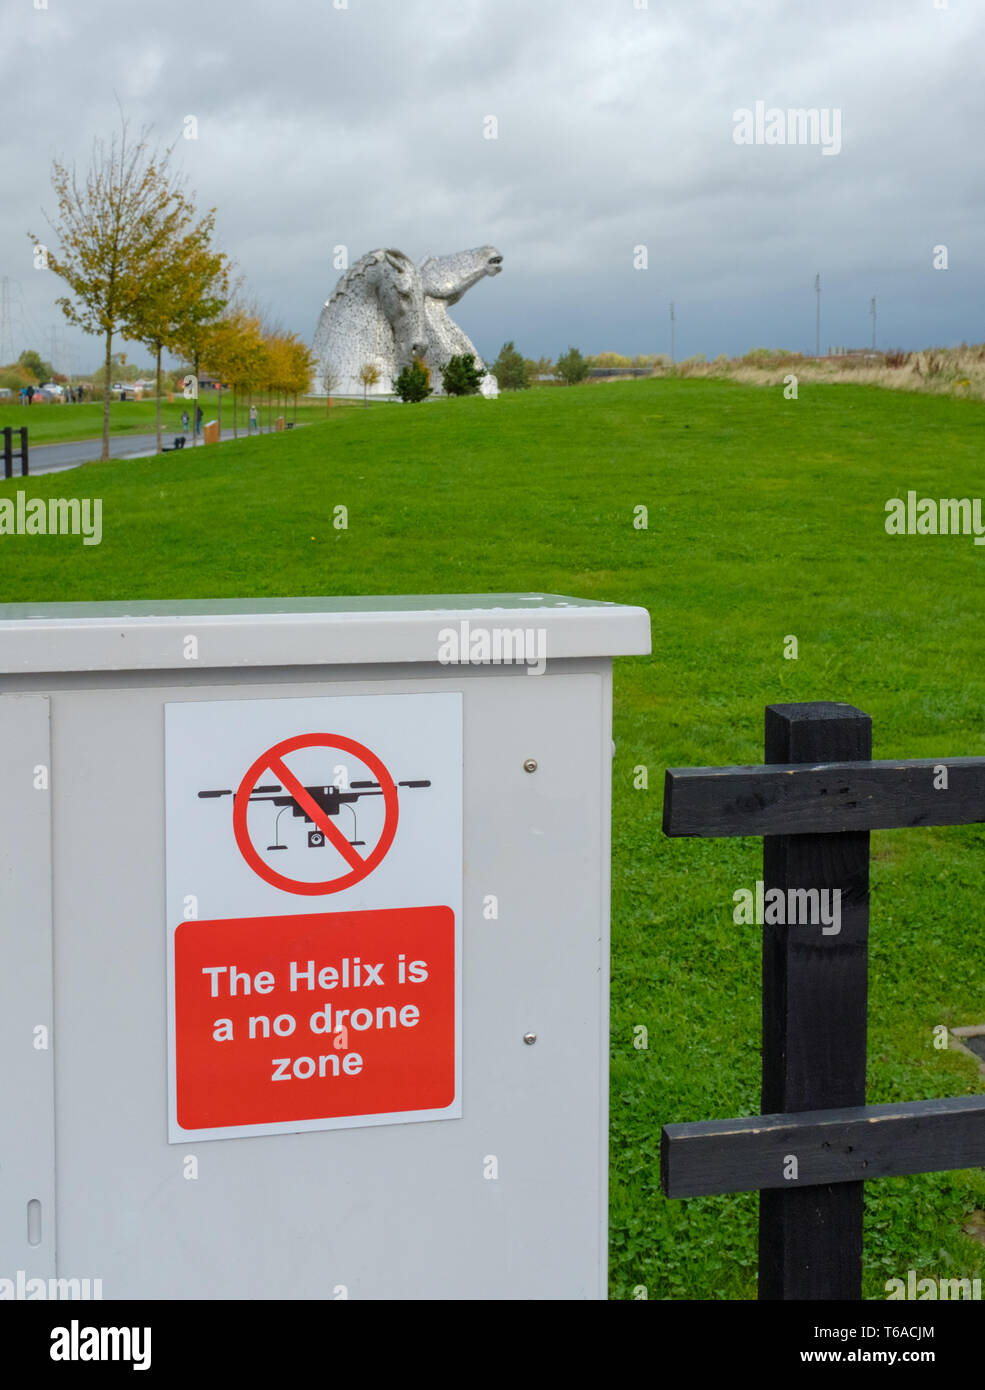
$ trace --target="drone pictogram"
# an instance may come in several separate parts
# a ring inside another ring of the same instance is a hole
[[[353,837],[347,841],[352,846],[364,846],[366,842],[358,837],[358,823],[354,804],[362,797],[383,796],[383,789],[378,781],[354,780],[345,787],[330,785],[304,786],[303,790],[326,816],[338,818],[343,805],[351,813]],[[280,820],[285,811],[290,811],[293,819],[301,818],[308,825],[314,824],[314,818],[294,796],[278,783],[256,785],[248,799],[249,803],[268,802],[277,808],[274,818],[274,843],[266,847],[268,852],[288,849],[287,845],[281,842],[279,828]],[[326,842],[325,834],[320,828],[308,832],[308,848],[324,847]],[[200,790],[197,795],[201,800],[235,795],[232,789]],[[429,788],[432,784],[428,779],[400,780],[395,786],[411,789]]]
[[[235,793],[231,788],[202,790],[197,794],[201,800],[233,796],[233,833],[243,858],[252,870],[273,887],[295,894],[320,895],[338,892],[364,879],[379,865],[393,843],[399,815],[397,788],[418,789],[432,786],[428,778],[395,782],[378,756],[359,742],[339,735],[313,732],[286,739],[267,750],[249,768]],[[316,882],[278,873],[262,855],[252,840],[248,812],[250,803],[269,803],[274,809],[273,843],[266,846],[266,854],[290,848],[281,840],[280,821],[285,812],[313,828],[307,832],[307,849],[334,848],[347,864],[348,872]],[[376,776],[374,780],[304,785],[283,759],[289,754],[314,748],[336,750],[354,756]],[[363,797],[382,797],[384,805],[383,826],[375,846],[364,856],[359,851],[367,842],[359,837],[356,803]],[[352,836],[341,828],[341,811],[344,806],[352,817]],[[280,778],[277,782],[260,782],[265,773]]]

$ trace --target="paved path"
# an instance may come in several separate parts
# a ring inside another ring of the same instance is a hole
[[[63,471],[99,458],[101,451],[101,437],[93,439],[68,443],[58,443],[43,445],[29,445],[29,466],[31,475]],[[156,433],[145,434],[111,435],[109,441],[111,458],[126,459],[153,456],[156,451]],[[162,431],[162,442],[167,446],[173,442],[175,430]],[[222,432],[223,442],[234,437],[230,427]],[[193,448],[190,432],[186,432],[186,449]],[[14,465],[15,476],[19,476],[19,462],[15,458]],[[241,427],[238,438],[246,438],[246,432]],[[195,448],[204,447],[200,438]]]

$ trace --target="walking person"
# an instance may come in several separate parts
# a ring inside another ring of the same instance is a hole
[[[182,411],[181,420],[181,425],[184,430],[188,430],[190,422],[188,411],[186,409]]]
[[[256,432],[258,428],[257,413],[257,409],[255,405],[250,407],[249,416],[249,432],[251,433]]]
[[[203,411],[201,407],[197,405],[195,415],[195,431],[196,435],[200,435],[202,431]]]

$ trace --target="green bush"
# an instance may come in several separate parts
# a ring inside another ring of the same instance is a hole
[[[508,390],[527,389],[531,383],[531,364],[515,348],[512,340],[503,345],[495,362],[490,369],[501,389]]]
[[[21,365],[17,364],[0,368],[0,387],[11,389],[19,394],[20,389],[25,386],[39,384],[34,375]]]
[[[558,358],[556,366],[557,372],[568,385],[576,384],[584,380],[588,376],[589,365],[577,348],[569,347],[568,352]]]
[[[442,387],[446,394],[460,396],[478,393],[483,374],[475,367],[475,358],[472,353],[462,355],[453,355],[441,369]]]
[[[425,399],[430,394],[432,389],[429,384],[429,373],[425,365],[416,358],[411,365],[402,369],[394,383],[394,389],[403,402],[419,402]]]

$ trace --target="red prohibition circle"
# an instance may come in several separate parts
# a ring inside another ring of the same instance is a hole
[[[391,846],[396,832],[398,817],[398,800],[396,786],[382,761],[364,745],[340,735],[315,733],[298,735],[275,744],[258,758],[247,771],[235,796],[233,810],[233,825],[236,842],[247,864],[270,885],[290,893],[312,896],[326,895],[348,888],[366,877],[379,865]],[[353,866],[349,872],[337,878],[319,882],[296,880],[275,871],[260,857],[250,839],[247,824],[247,810],[250,796],[261,776],[268,769],[276,774],[285,788],[303,807],[326,837]],[[330,747],[355,756],[372,771],[382,790],[385,812],[383,831],[376,846],[363,861],[340,832],[307,794],[299,781],[282,761],[284,755],[305,747]]]

